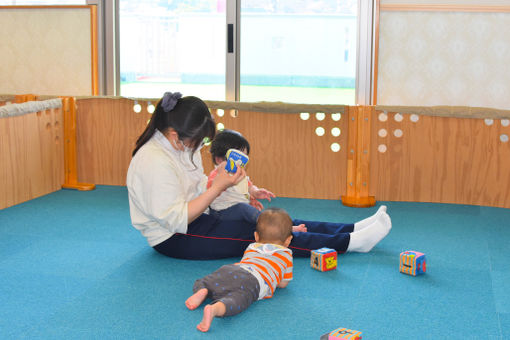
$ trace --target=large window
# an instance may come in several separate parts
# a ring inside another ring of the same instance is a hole
[[[225,100],[225,0],[176,0],[172,1],[152,0],[119,0],[120,74],[120,91],[122,96],[141,97],[161,97],[165,91],[179,91],[186,95],[194,95],[204,99]]]
[[[357,22],[357,0],[326,0],[306,1],[284,0],[242,0],[241,17],[240,100],[245,101],[280,101],[300,103],[339,104],[355,104],[356,50]]]
[[[356,104],[356,96],[358,57],[359,15],[358,0],[318,0],[310,1],[276,0],[119,0],[119,34],[120,96],[158,98],[166,91],[179,91],[186,95],[195,95],[208,100],[280,101],[299,103],[344,104]],[[233,54],[227,52],[229,39],[234,43]],[[228,36],[227,26],[233,28],[234,36]]]

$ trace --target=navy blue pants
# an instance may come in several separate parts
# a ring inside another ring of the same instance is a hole
[[[210,214],[203,214],[188,225],[188,234],[175,234],[167,240],[153,247],[159,253],[176,258],[200,260],[215,259],[234,257],[242,257],[247,246],[254,241],[254,233],[256,225],[243,219],[235,220],[223,220],[217,212],[211,210]],[[310,256],[310,250],[326,247],[334,249],[341,253],[346,252],[350,239],[350,234],[353,230],[355,224],[348,224],[311,221],[293,220],[294,225],[305,224],[308,232],[294,232],[289,248],[293,251],[294,257],[305,257]]]
[[[225,220],[244,220],[256,224],[258,217],[261,212],[254,207],[247,203],[238,203],[226,209],[214,212],[218,214],[220,219]]]

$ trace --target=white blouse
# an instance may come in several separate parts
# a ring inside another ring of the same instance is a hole
[[[189,153],[175,149],[169,141],[160,131],[156,130],[151,139],[140,148],[132,159],[128,170],[127,179],[131,220],[134,227],[140,231],[147,239],[148,243],[152,247],[168,239],[176,233],[186,233],[188,224],[188,202],[196,198],[206,190],[207,178],[204,173],[200,151],[196,151],[193,156],[194,166],[191,161]]]

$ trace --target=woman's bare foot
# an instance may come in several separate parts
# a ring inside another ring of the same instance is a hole
[[[292,229],[293,232],[307,232],[307,228],[306,228],[305,224],[301,224],[297,226],[293,226]]]
[[[186,300],[185,305],[186,305],[188,309],[193,310],[200,306],[207,296],[208,292],[207,288],[202,288],[195,293]]]
[[[222,302],[217,302],[212,305],[206,305],[204,309],[204,312],[202,321],[197,325],[197,329],[203,332],[207,332],[209,329],[211,325],[213,318],[217,316],[222,316],[224,315],[226,311],[226,307],[224,303]]]

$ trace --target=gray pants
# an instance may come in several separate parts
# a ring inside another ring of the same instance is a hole
[[[212,303],[220,301],[225,304],[226,308],[225,316],[231,316],[237,314],[246,309],[255,301],[258,300],[260,289],[258,281],[255,277],[247,271],[243,269],[238,265],[229,264],[231,265],[224,265],[214,272],[196,281],[193,287],[194,293],[203,288],[208,289],[208,298],[213,299]]]

